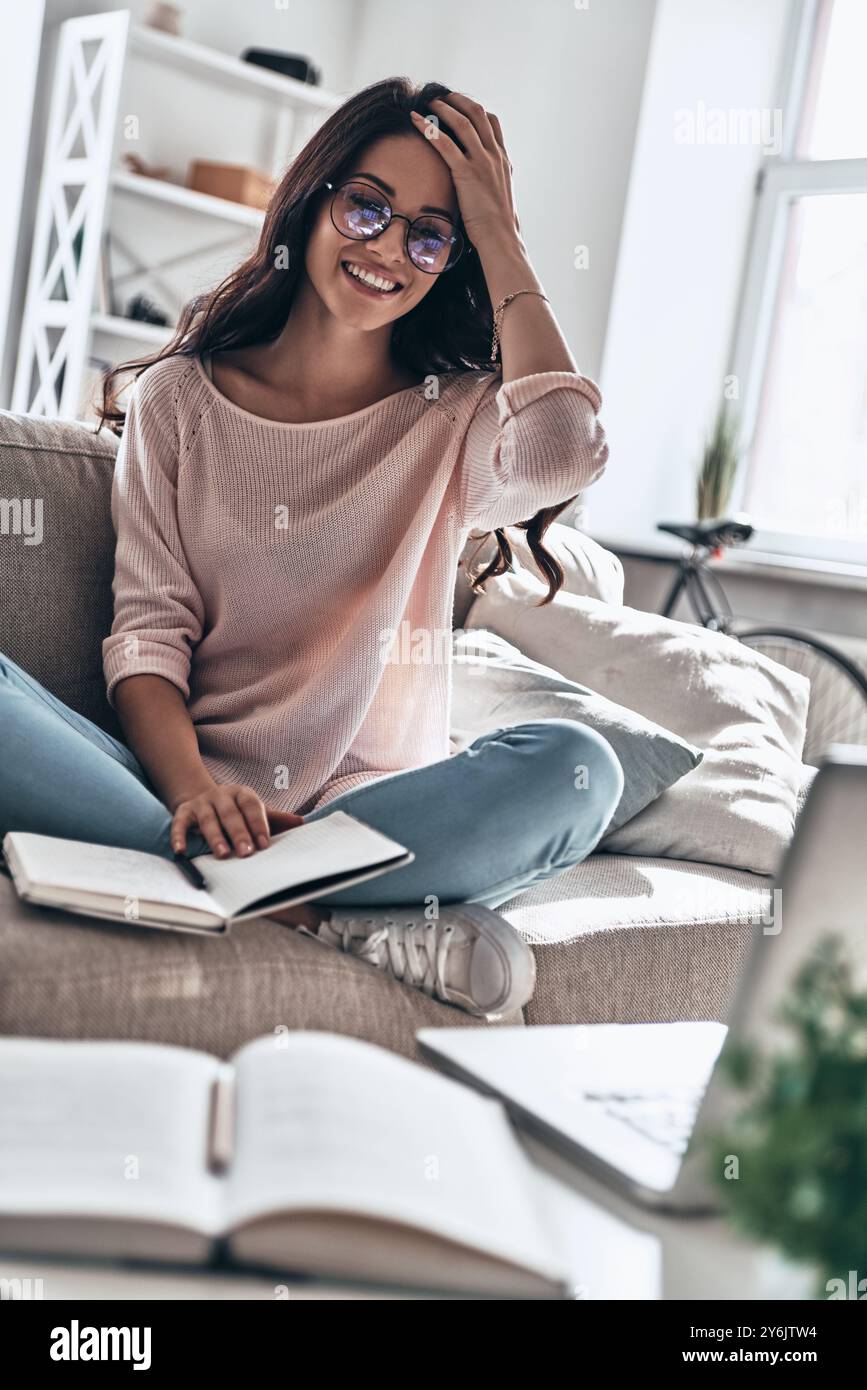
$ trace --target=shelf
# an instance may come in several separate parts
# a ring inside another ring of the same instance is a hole
[[[223,262],[232,266],[262,230],[266,212],[163,180],[145,178],[113,164],[124,114],[131,109],[148,114],[158,157],[176,166],[185,150],[177,135],[195,111],[186,139],[191,146],[221,151],[220,130],[237,128],[233,162],[255,164],[270,146],[269,172],[279,178],[286,159],[343,100],[334,94],[195,43],[131,23],[129,9],[112,9],[59,23],[49,116],[12,400],[14,411],[74,419],[94,349],[107,363],[166,345],[174,334],[171,328],[95,311],[102,303],[99,258],[80,254],[77,236],[83,232],[84,245],[104,245],[106,236],[129,265],[119,283],[154,280],[167,303],[187,302],[204,277],[220,280]],[[68,188],[74,184],[83,186],[79,221],[68,216]],[[69,301],[54,300],[59,265],[77,270],[64,278]],[[83,153],[57,160],[57,151],[74,151],[81,144]]]
[[[305,111],[333,111],[344,99],[313,84],[307,84],[199,44],[142,26],[133,26],[130,32],[132,53],[162,64],[169,64],[204,80],[219,80],[224,86],[229,85],[237,92],[271,100]]]
[[[152,344],[162,346],[170,340],[175,330],[172,325],[158,325],[113,315],[93,313],[89,322],[93,331],[107,336],[132,340],[144,344]]]
[[[161,180],[121,171],[112,174],[111,184],[116,191],[164,203],[196,214],[209,216],[259,230],[264,220],[264,212],[257,209]]]

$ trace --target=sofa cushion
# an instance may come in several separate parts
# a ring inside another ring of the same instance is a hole
[[[607,603],[622,604],[624,592],[624,574],[622,564],[618,557],[570,525],[554,522],[549,526],[544,539],[545,547],[560,563],[565,573],[561,592],[597,598]],[[471,532],[460,557],[453,612],[454,627],[463,625],[476,597],[468,582],[469,566],[477,574],[495,556],[497,548],[493,532]],[[516,527],[510,527],[507,534],[517,564],[535,577],[539,575],[524,531]]]
[[[0,555],[0,649],[69,706],[117,736],[120,728],[106,700],[100,646],[111,625],[114,535],[110,511],[110,495],[117,441],[107,430],[97,434],[88,426],[0,412],[0,496],[8,502],[41,503],[41,537],[36,545],[25,543],[25,535],[4,534]]]
[[[278,1028],[323,1030],[365,1039],[416,1060],[415,1030],[424,1026],[495,1026],[398,983],[370,965],[264,917],[238,924],[227,936],[209,937],[108,924],[20,902],[9,879],[0,873],[0,1035],[155,1041],[193,1047],[227,1057],[243,1043]],[[520,1010],[497,1022],[522,1025]]]
[[[600,694],[639,713],[702,749],[702,763],[602,843],[609,852],[711,862],[764,874],[775,872],[794,828],[810,687],[806,678],[725,635],[639,610],[566,594],[553,604],[538,607],[544,586],[527,573],[498,577],[472,608],[466,625],[492,629],[536,660],[550,665],[572,680],[585,681]]]
[[[659,858],[642,858],[601,853],[523,892],[497,910],[521,932],[534,951],[537,968],[536,990],[523,1012],[527,1024],[725,1020],[754,934],[770,920],[772,879],[705,864]]]
[[[624,772],[624,789],[608,828],[608,833],[632,818],[670,786],[695,768],[702,758],[701,751],[658,725],[530,659],[503,638],[484,629],[456,631],[453,642],[454,663],[451,720],[451,739],[457,747],[465,746],[482,733],[538,719],[563,718],[575,720],[602,734],[615,753]]]

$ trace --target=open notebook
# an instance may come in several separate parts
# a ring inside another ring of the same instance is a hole
[[[28,902],[140,925],[202,931],[225,931],[230,923],[309,900],[385,873],[413,861],[412,851],[339,809],[330,814],[273,836],[269,846],[244,859],[236,856],[220,861],[209,853],[190,859],[205,879],[206,890],[190,884],[174,860],[137,851],[17,831],[6,833],[2,848],[19,896]]]
[[[0,1047],[0,1248],[7,1254],[77,1255],[190,1264],[214,1261],[335,1280],[444,1291],[547,1298],[568,1296],[569,1279],[529,1162],[500,1103],[368,1042],[306,1030],[263,1037],[240,1048],[229,1061],[179,1047],[142,1043],[1,1039]]]

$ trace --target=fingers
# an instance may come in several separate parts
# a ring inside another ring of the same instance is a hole
[[[192,823],[196,823],[200,832],[217,858],[225,858],[230,852],[220,821],[212,805],[208,804],[195,808],[195,803],[192,808]]]
[[[221,823],[236,853],[243,857],[252,853],[254,848],[252,832],[236,800],[237,788],[227,788],[217,792],[214,804]]]
[[[174,852],[186,852],[188,831],[196,826],[216,857],[225,858],[234,850],[241,858],[253,854],[255,845],[264,850],[270,842],[271,825],[269,813],[261,800],[250,787],[233,785],[217,787],[178,806],[172,821],[171,842]],[[286,822],[274,828],[285,829],[303,822],[302,818],[290,813],[272,813],[285,816]]]
[[[304,823],[304,817],[294,813],[283,812],[266,806],[266,812],[272,833],[277,833],[295,827]]]
[[[498,117],[494,113],[486,112],[496,140],[502,150],[505,154],[505,144],[501,124]]]
[[[171,833],[172,850],[177,853],[185,853],[187,848],[187,836],[190,829],[196,827],[205,839],[215,856],[222,858],[229,852],[219,821],[211,808],[204,805],[204,798],[197,798],[179,806],[174,814]]]
[[[450,92],[446,98],[439,98],[432,100],[429,106],[444,118],[452,127],[469,153],[474,149],[483,148],[492,153],[500,148],[487,112],[481,104],[459,92]]]
[[[193,823],[192,813],[188,809],[188,803],[183,803],[174,813],[171,830],[171,845],[174,852],[182,854],[186,852],[187,844],[187,831]]]
[[[424,135],[440,155],[450,169],[456,168],[464,156],[459,148],[446,132],[438,126],[433,126],[429,119],[424,117],[419,112],[411,111],[411,117],[420,134]]]
[[[244,815],[245,819],[255,843],[260,849],[266,848],[270,840],[269,822],[265,807],[259,798],[251,789],[243,788],[237,793],[237,802]]]

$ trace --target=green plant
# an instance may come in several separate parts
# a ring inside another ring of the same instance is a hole
[[[812,1264],[819,1272],[820,1296],[825,1298],[828,1279],[845,1279],[855,1270],[858,1279],[867,1277],[867,992],[857,989],[839,937],[826,937],[803,967],[778,1017],[793,1036],[793,1045],[768,1057],[752,1046],[727,1047],[723,1062],[736,1089],[750,1093],[750,1102],[715,1145],[714,1174],[734,1221],[752,1235],[769,1241],[790,1258]],[[730,1174],[731,1157],[737,1158],[737,1178]]]
[[[697,481],[696,506],[698,520],[716,519],[723,515],[730,498],[739,463],[738,424],[734,411],[724,405],[719,409],[712,432],[705,445]]]

